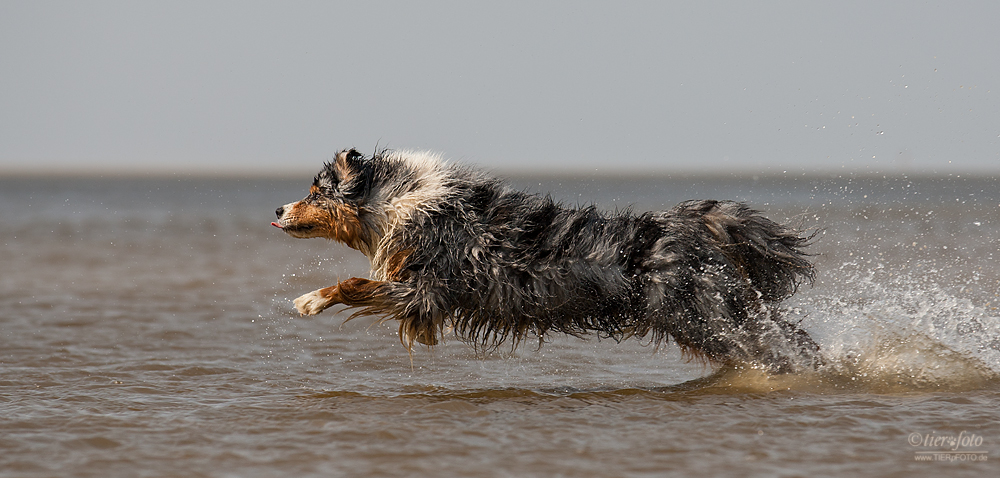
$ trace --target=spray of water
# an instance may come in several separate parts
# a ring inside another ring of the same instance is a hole
[[[715,376],[714,385],[754,390],[803,389],[818,391],[852,390],[874,393],[945,390],[951,391],[980,389],[1000,383],[1000,314],[987,306],[977,306],[971,300],[952,295],[925,276],[915,278],[900,274],[889,280],[877,270],[866,270],[853,263],[845,263],[841,269],[844,286],[804,297],[788,314],[797,316],[822,348],[825,364],[816,371],[790,376],[769,376],[755,369],[721,369]]]

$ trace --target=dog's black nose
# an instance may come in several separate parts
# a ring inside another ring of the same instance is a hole
[[[282,217],[284,210],[284,208],[282,207],[278,207],[275,211],[276,215],[279,219]]]

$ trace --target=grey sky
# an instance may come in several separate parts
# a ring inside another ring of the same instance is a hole
[[[502,172],[523,169],[580,173],[683,172],[878,171],[928,173],[1000,173],[1000,27],[1000,2],[948,3],[888,2],[493,2],[105,2],[4,1],[0,2],[0,172],[23,171],[312,173],[338,149],[354,146],[369,152],[377,145],[401,149],[430,149]]]

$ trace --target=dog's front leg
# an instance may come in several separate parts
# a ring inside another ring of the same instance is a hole
[[[329,307],[338,303],[336,297],[338,286],[334,286],[316,290],[306,294],[302,295],[294,300],[294,304],[296,308],[301,315],[315,315]]]
[[[369,306],[375,304],[380,296],[381,289],[387,283],[359,278],[352,278],[341,282],[334,286],[319,289],[303,295],[294,300],[295,308],[303,315],[315,315],[336,304],[343,304],[351,307],[358,306]]]

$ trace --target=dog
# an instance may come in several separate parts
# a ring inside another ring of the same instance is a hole
[[[400,340],[412,354],[414,344],[435,345],[449,331],[477,347],[495,348],[509,339],[513,347],[530,334],[542,341],[552,332],[581,336],[592,332],[603,338],[649,337],[656,345],[673,340],[687,357],[724,365],[754,365],[779,374],[818,366],[822,361],[817,344],[795,324],[785,321],[777,304],[794,293],[801,283],[814,281],[815,271],[804,250],[814,235],[773,222],[745,204],[731,201],[697,200],[683,202],[668,211],[634,214],[630,209],[603,213],[593,206],[569,207],[548,197],[515,190],[503,181],[474,168],[443,161],[439,155],[425,152],[378,150],[369,157],[353,149],[341,151],[317,173],[306,198],[277,208],[275,226],[294,238],[325,238],[340,242],[366,255],[371,261],[371,279],[353,277],[296,298],[293,305],[301,315],[313,315],[339,303],[355,310],[347,321],[363,315],[398,321]]]

